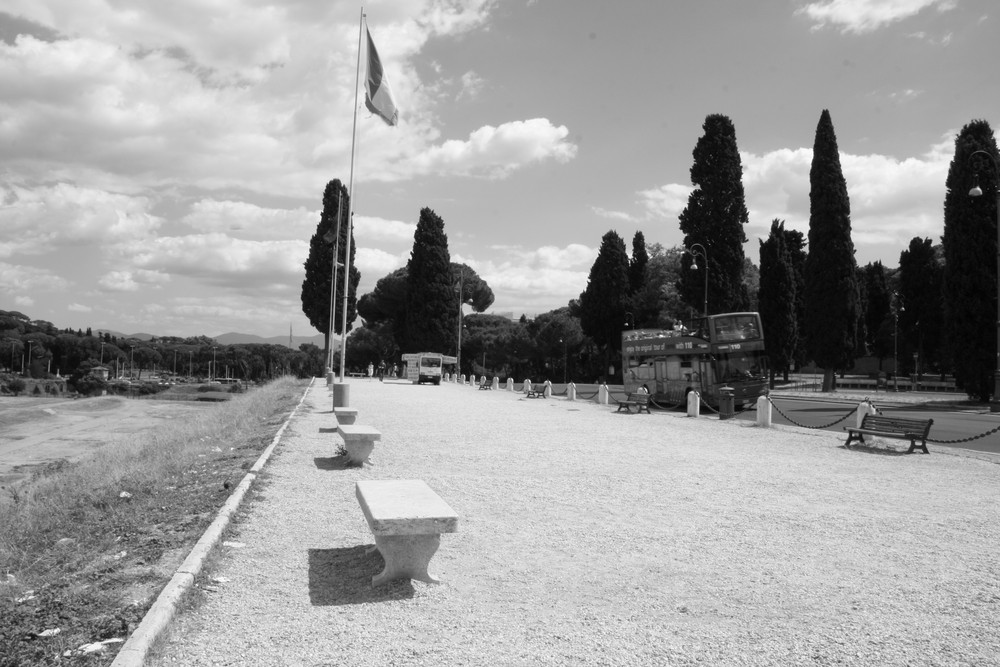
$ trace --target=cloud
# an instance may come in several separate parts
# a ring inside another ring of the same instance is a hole
[[[76,303],[72,303],[67,306],[67,309],[71,312],[91,313],[93,310],[91,307],[84,305]]]
[[[370,216],[355,216],[354,225],[354,233],[357,238],[370,242],[381,242],[385,241],[394,242],[412,243],[416,229],[416,224]]]
[[[28,266],[21,266],[0,262],[0,293],[17,298],[25,298],[24,293],[28,291],[53,292],[69,289],[68,281],[52,272],[47,270]]]
[[[576,155],[577,147],[566,140],[569,130],[564,126],[555,126],[546,118],[536,118],[531,120],[507,122],[496,127],[487,125],[472,132],[467,141],[449,140],[413,157],[413,165],[418,173],[472,176],[482,176],[493,179],[502,179],[524,165],[552,159],[560,163],[568,162]]]
[[[820,0],[816,2],[811,2],[798,9],[796,13],[805,15],[814,22],[813,30],[821,29],[829,24],[839,26],[842,32],[860,34],[875,31],[888,25],[911,17],[928,8],[933,8],[942,13],[953,9],[958,5],[958,0]]]
[[[199,233],[222,233],[240,238],[258,240],[272,240],[308,238],[314,233],[321,214],[319,211],[310,211],[302,207],[291,209],[281,209],[267,208],[244,202],[203,199],[192,206],[190,212],[181,218],[181,222],[187,225]]]
[[[638,192],[640,202],[646,211],[647,217],[672,221],[677,219],[686,206],[689,197],[694,188],[690,186],[681,184],[667,184],[659,187]]]

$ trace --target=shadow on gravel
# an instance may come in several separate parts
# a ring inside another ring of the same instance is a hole
[[[372,577],[382,572],[384,562],[377,550],[367,551],[374,545],[360,545],[352,547],[308,550],[310,602],[316,606],[334,606],[406,599],[412,598],[415,593],[412,583],[408,580],[397,580],[377,588],[372,587]]]
[[[314,457],[314,462],[318,470],[331,471],[337,471],[346,470],[350,468],[358,466],[350,461],[349,457],[345,455],[340,455],[332,457]]]
[[[905,450],[900,450],[880,448],[869,445],[860,445],[856,444],[849,447],[841,444],[840,448],[847,451],[886,456],[909,456],[911,453]]]
[[[319,428],[319,433],[338,433],[338,427],[323,427]]]

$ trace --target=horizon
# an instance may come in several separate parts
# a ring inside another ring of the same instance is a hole
[[[998,56],[996,5],[989,0],[769,0],[753,3],[660,3],[626,0],[612,7],[561,0],[461,0],[443,5],[432,0],[386,0],[368,8],[367,23],[399,109],[399,124],[390,128],[358,102],[353,201],[360,297],[408,259],[420,208],[431,207],[444,221],[452,261],[469,265],[490,285],[497,299],[487,313],[538,315],[564,306],[583,292],[603,235],[612,228],[629,244],[636,231],[669,249],[683,241],[677,219],[691,191],[692,153],[708,114],[723,113],[734,122],[750,219],[744,253],[759,267],[758,246],[775,218],[808,235],[811,149],[822,109],[831,113],[851,203],[852,236],[859,266],[878,260],[892,270],[913,237],[941,240],[946,179],[958,130],[976,118],[999,124],[1000,88],[990,84],[988,64]],[[0,174],[0,306],[71,329],[130,329],[186,338],[221,329],[275,339],[274,322],[316,335],[300,307],[303,266],[329,180],[350,181],[360,7],[350,2],[305,0],[288,7],[226,0],[181,15],[165,6],[82,6],[72,0],[15,0],[0,12],[0,75],[4,169]]]

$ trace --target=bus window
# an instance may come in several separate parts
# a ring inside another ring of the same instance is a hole
[[[763,373],[760,354],[748,354],[732,353],[717,355],[716,364],[717,374],[720,380],[724,382],[744,380],[756,377],[760,377]]]
[[[666,365],[665,378],[668,380],[679,380],[683,378],[681,367],[681,361],[679,357],[675,356],[670,356],[666,358],[665,365]],[[689,362],[687,366],[691,366]]]

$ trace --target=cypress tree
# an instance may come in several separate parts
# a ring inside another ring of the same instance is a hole
[[[941,334],[943,323],[942,276],[943,266],[931,239],[915,237],[911,240],[907,250],[902,251],[899,262],[899,295],[906,309],[899,313],[900,358],[907,362],[916,355],[914,366],[919,363],[921,373],[937,365],[941,357],[940,352]],[[904,363],[904,367],[909,367],[908,363]],[[915,366],[913,372],[918,372]]]
[[[773,388],[775,371],[783,371],[786,377],[794,358],[798,337],[796,305],[796,277],[790,254],[787,247],[783,221],[774,219],[768,239],[760,242],[760,270],[759,309],[766,341],[770,370],[770,383]]]
[[[891,347],[886,347],[884,337],[880,336],[880,332],[886,319],[891,316],[891,296],[884,267],[880,260],[860,268],[860,280],[865,296],[864,306],[862,310],[866,334],[865,343],[870,352],[879,358],[881,370],[881,360],[891,353]]]
[[[997,284],[997,162],[998,151],[993,131],[987,121],[975,120],[965,126],[956,138],[955,151],[946,182],[944,234],[942,238],[944,251],[944,301],[948,351],[953,363],[956,384],[977,400],[987,401],[993,390],[993,374],[996,368]],[[977,184],[983,193],[977,197],[970,196],[970,191]],[[994,158],[991,165],[987,156]]]
[[[630,293],[633,294],[641,290],[645,282],[645,273],[646,267],[649,261],[649,256],[647,251],[643,233],[640,231],[636,231],[633,237],[632,246],[632,253],[629,265],[629,279]]]
[[[337,178],[328,183],[324,191],[322,212],[316,231],[311,237],[309,255],[304,263],[305,273],[301,291],[302,309],[313,327],[324,334],[325,348],[329,354],[330,298],[332,275],[332,262],[337,229],[338,192],[340,196],[339,210],[341,218],[338,248],[338,262],[344,264],[348,235],[347,215],[349,200],[346,187]],[[335,299],[334,332],[342,334],[343,302],[344,290],[348,289],[347,331],[351,329],[355,318],[357,301],[356,291],[361,275],[354,265],[356,250],[351,231],[350,280],[345,282],[345,270],[344,266],[337,268],[337,292]]]
[[[580,319],[582,329],[604,353],[604,369],[613,364],[611,350],[619,346],[629,294],[629,262],[624,240],[612,229],[604,235],[598,255],[591,268],[586,289],[580,296]]]
[[[402,352],[432,351],[449,354],[457,350],[458,301],[457,286],[453,281],[450,258],[443,220],[431,208],[421,209],[414,237],[414,242],[410,258],[407,264],[406,330]]]
[[[695,189],[689,196],[687,206],[680,216],[680,229],[685,234],[684,245],[689,250],[694,243],[699,243],[707,250],[707,263],[698,258],[699,271],[692,271],[693,256],[687,254],[682,260],[682,272],[677,286],[685,302],[701,311],[705,286],[705,276],[700,269],[707,269],[709,310],[716,312],[743,310],[748,307],[748,297],[743,281],[744,259],[743,245],[747,240],[743,226],[749,222],[742,181],[742,169],[733,122],[728,117],[716,114],[707,116],[703,126],[704,134],[699,139],[693,152],[693,162],[690,172]]]
[[[807,349],[812,360],[824,370],[823,391],[834,391],[834,371],[851,366],[857,345],[856,334],[859,314],[853,243],[851,237],[850,206],[846,182],[842,172],[835,133],[829,111],[823,110],[816,131],[810,175],[810,202],[809,249],[805,266],[805,300]]]

